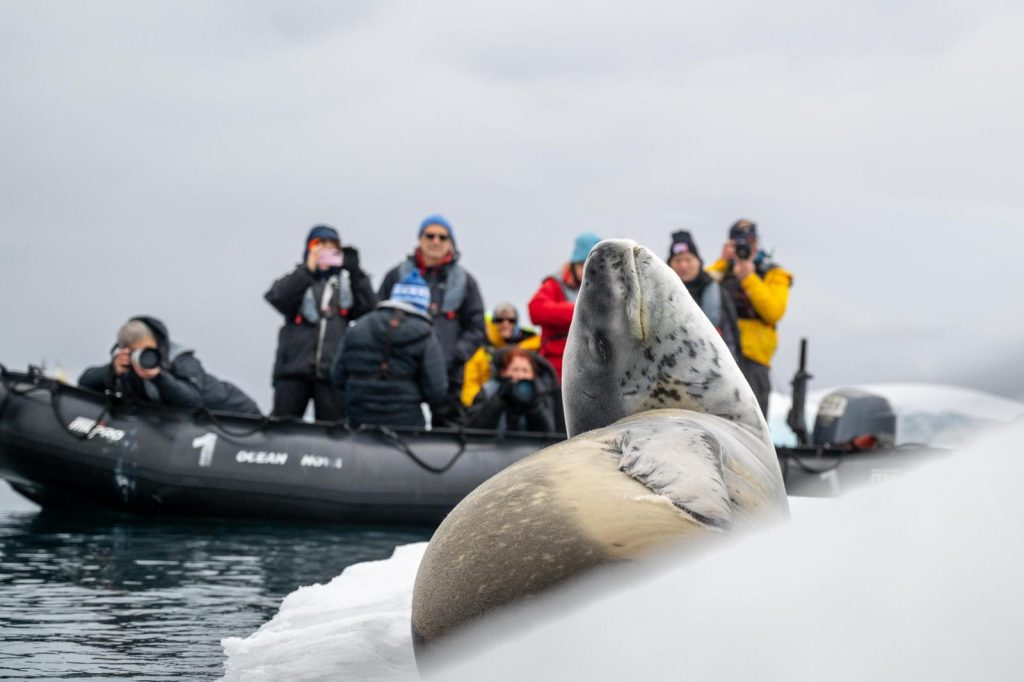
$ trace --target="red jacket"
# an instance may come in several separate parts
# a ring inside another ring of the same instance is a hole
[[[540,354],[552,364],[560,381],[562,369],[562,359],[573,314],[575,304],[567,299],[563,290],[563,284],[571,289],[578,289],[568,265],[562,273],[562,284],[553,276],[546,278],[531,299],[528,305],[529,313],[532,323],[542,327]]]

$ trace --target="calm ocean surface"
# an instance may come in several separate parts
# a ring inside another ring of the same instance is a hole
[[[300,586],[329,581],[350,564],[389,557],[395,546],[430,538],[426,530],[246,522],[153,520],[126,516],[42,513],[0,481],[0,678],[101,680],[122,678],[135,680],[212,679],[223,675],[221,637],[248,635],[275,614],[281,599]]]

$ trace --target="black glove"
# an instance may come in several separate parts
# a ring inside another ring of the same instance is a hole
[[[460,423],[463,418],[461,403],[455,400],[446,398],[436,403],[430,405],[432,416],[432,425],[436,427],[445,427],[454,426]]]
[[[497,394],[502,401],[507,403],[513,401],[514,401],[514,382],[507,379],[502,379]]]
[[[349,271],[350,275],[354,276],[362,274],[359,261],[359,253],[357,249],[351,246],[345,246],[342,248],[343,256],[343,260],[342,269]]]

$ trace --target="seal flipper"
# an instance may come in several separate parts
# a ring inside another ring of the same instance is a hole
[[[668,424],[661,424],[657,429],[645,424],[639,424],[626,430],[621,436],[608,443],[606,450],[620,457],[619,469],[644,485],[656,494],[666,498],[683,513],[702,524],[723,531],[729,530],[732,525],[732,510],[724,473],[722,449],[718,439],[705,428],[695,422],[685,419],[677,419]]]

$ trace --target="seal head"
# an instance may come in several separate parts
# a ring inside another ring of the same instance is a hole
[[[767,427],[754,395],[722,339],[685,288],[678,276],[648,249],[628,240],[606,240],[594,247],[587,261],[566,348],[563,370],[563,396],[569,437],[597,428],[604,427],[624,417],[650,409],[677,408],[707,413],[739,424],[770,444]]]

